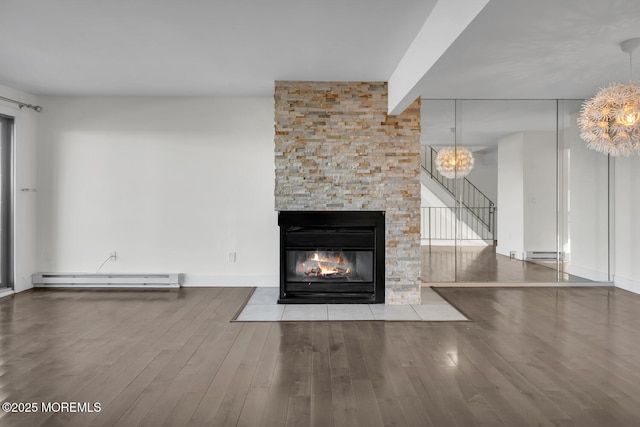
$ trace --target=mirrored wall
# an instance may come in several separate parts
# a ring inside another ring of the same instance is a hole
[[[582,101],[570,100],[434,100],[422,99],[422,173],[422,282],[527,283],[602,282],[610,280],[609,185],[610,166],[608,157],[588,149],[579,137],[577,120]]]

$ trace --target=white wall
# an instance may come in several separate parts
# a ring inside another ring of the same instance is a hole
[[[556,250],[556,142],[555,133],[547,132],[519,132],[500,139],[498,143],[498,223],[497,227],[498,237],[497,252],[504,255],[516,252],[516,257],[521,259],[526,257],[526,252]]]
[[[557,247],[556,213],[557,183],[557,146],[555,132],[524,132],[524,165],[524,251],[529,252],[535,251],[550,252],[555,252]]]
[[[277,215],[274,210],[273,99],[251,99],[90,97],[86,98],[42,97],[39,167],[38,261],[40,270],[60,272],[94,272],[112,251],[117,251],[117,261],[107,263],[100,272],[177,272],[186,274],[186,285],[278,285],[278,238]],[[229,252],[237,252],[237,262],[229,262]]]
[[[36,150],[39,113],[27,108],[19,109],[16,104],[0,101],[0,114],[14,117],[15,143],[14,163],[16,172],[14,188],[14,290],[18,292],[31,288],[31,275],[36,269],[36,221],[37,193],[32,191],[20,191],[24,189],[36,189]],[[39,102],[35,96],[0,85],[0,96],[35,105]]]
[[[567,197],[569,201],[567,221],[569,228],[569,236],[568,273],[596,281],[609,281],[608,272],[608,172],[607,157],[593,150],[588,149],[585,144],[579,136],[576,113],[571,116],[567,126],[562,133],[564,147],[569,147],[568,172],[569,176]]]
[[[474,167],[467,177],[467,179],[481,191],[492,201],[496,204],[497,198],[497,178],[498,174],[497,161],[497,148],[496,150],[486,153],[474,153],[475,162]]]
[[[638,220],[640,216],[640,158],[636,156],[630,158],[620,157],[615,159],[615,247],[614,281],[617,286],[640,294],[640,224]]]
[[[498,140],[498,191],[497,204],[498,208],[497,219],[498,244],[495,252],[509,256],[511,251],[515,251],[521,260],[524,256],[524,177],[523,172],[524,138],[523,133],[515,133]]]

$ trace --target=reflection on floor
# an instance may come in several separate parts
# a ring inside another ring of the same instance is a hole
[[[423,282],[431,283],[446,282],[558,282],[558,275],[555,269],[555,261],[546,266],[541,264],[518,260],[512,260],[508,257],[495,253],[495,246],[478,247],[468,246],[458,247],[457,254],[453,246],[421,246],[421,257],[422,267],[421,278]],[[560,281],[567,282],[589,282],[589,280],[577,276],[566,274],[561,274]],[[458,262],[458,277],[456,277],[455,266]]]
[[[418,305],[390,306],[383,304],[277,304],[279,293],[279,288],[264,288],[257,288],[235,321],[246,322],[281,321],[340,321],[363,320],[404,321],[467,321],[467,318],[438,294],[429,287],[422,287],[421,292],[422,303]]]

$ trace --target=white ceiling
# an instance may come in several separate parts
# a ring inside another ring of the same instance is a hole
[[[437,0],[224,0],[108,0],[1,0],[0,17],[0,84],[40,95],[169,95],[192,96],[273,96],[273,80],[387,80]],[[628,79],[628,57],[617,48],[619,41],[640,36],[640,0],[492,0],[432,68],[421,85],[423,98],[585,98],[612,80]],[[640,75],[639,52],[634,63]]]
[[[0,84],[36,94],[75,95],[262,96],[273,96],[274,80],[321,80],[364,81],[387,80],[431,10],[435,0],[159,0],[2,0],[0,9]]]
[[[422,84],[422,98],[493,99],[497,98],[510,99],[532,98],[537,99],[580,99],[589,97],[613,80],[629,80],[629,56],[620,50],[619,43],[630,38],[640,37],[640,0],[491,0],[487,5],[428,73]],[[640,76],[640,49],[634,57],[636,76]]]

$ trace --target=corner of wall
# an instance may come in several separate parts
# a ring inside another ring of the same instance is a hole
[[[632,280],[615,274],[614,279],[614,285],[619,288],[638,294],[640,294],[640,281]]]

